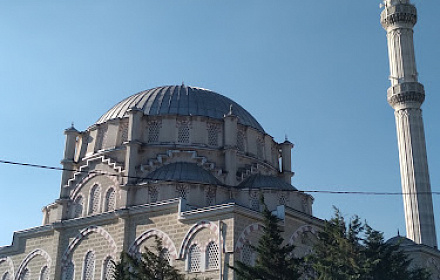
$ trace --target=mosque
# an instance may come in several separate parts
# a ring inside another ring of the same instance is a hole
[[[296,246],[296,255],[308,254],[311,243],[324,222],[312,214],[313,197],[291,186],[291,151],[294,145],[287,140],[281,143],[276,142],[249,112],[232,100],[210,90],[182,84],[158,87],[137,93],[116,104],[85,131],[78,131],[73,126],[65,130],[66,139],[60,195],[54,202],[43,208],[43,222],[40,226],[16,232],[11,246],[0,247],[0,280],[108,279],[114,268],[113,260],[117,260],[121,251],[135,253],[152,244],[156,236],[164,242],[164,254],[171,264],[191,278],[206,279],[234,279],[233,273],[228,267],[238,259],[251,265],[256,257],[250,245],[256,244],[262,230],[259,195],[263,194],[270,210],[280,219],[285,241]],[[392,85],[388,90],[388,101],[395,111],[403,189],[408,238],[404,238],[401,244],[414,260],[414,264],[429,267],[435,279],[440,279],[440,253],[437,248],[422,118],[420,108],[425,96],[423,85],[418,82],[412,38],[418,12],[408,0],[386,0],[380,20],[387,33]],[[402,237],[395,237],[387,242],[401,242]]]

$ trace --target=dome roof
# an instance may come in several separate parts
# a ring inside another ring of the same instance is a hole
[[[386,241],[386,244],[393,245],[408,246],[415,245],[417,244],[413,241],[405,237],[399,236],[395,236]]]
[[[218,119],[223,119],[224,115],[230,111],[230,107],[232,104],[232,113],[238,117],[238,122],[243,125],[249,126],[263,132],[265,131],[253,116],[237,103],[226,97],[209,90],[200,88],[182,85],[180,86],[167,86],[159,87],[140,92],[125,99],[117,104],[102,116],[96,123],[98,124],[106,122],[112,119],[127,117],[127,111],[131,109],[141,109],[145,115],[161,116],[168,115],[195,116],[203,116]]]
[[[291,191],[298,190],[290,184],[277,177],[258,174],[255,174],[245,179],[238,187],[238,188],[261,189],[265,189],[286,190]]]
[[[186,182],[207,184],[216,185],[221,185],[220,181],[216,178],[209,172],[194,163],[180,162],[175,163],[167,164],[157,169],[149,174],[143,181],[169,181]]]

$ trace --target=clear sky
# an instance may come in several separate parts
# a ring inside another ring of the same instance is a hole
[[[266,1],[257,0],[119,1],[108,0],[82,1],[11,1],[0,1],[0,159],[60,167],[64,145],[63,130],[73,122],[78,130],[84,130],[120,100],[139,91],[162,85],[184,84],[208,88],[231,98],[248,110],[277,141],[283,141],[286,134],[295,145],[292,155],[294,175],[291,183],[301,190],[397,192],[401,190],[393,109],[386,102],[389,72],[385,32],[379,22],[379,1],[371,0],[288,0]],[[59,196],[61,172],[0,164],[0,245],[11,244],[13,232],[40,225],[42,218],[41,207],[51,203]],[[418,0],[419,21],[415,29],[416,57],[420,81],[425,85],[427,96],[423,107],[432,189],[440,192],[440,78],[440,43],[440,0]],[[375,228],[386,232],[387,238],[405,230],[402,196],[377,196],[314,194],[314,215],[321,218],[331,218],[334,204],[348,217],[357,213]],[[437,227],[440,233],[440,195],[434,197]]]

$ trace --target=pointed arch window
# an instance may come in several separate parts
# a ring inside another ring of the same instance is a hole
[[[209,269],[218,269],[219,265],[219,250],[218,245],[214,242],[213,241],[209,243],[206,250],[206,268]]]
[[[110,211],[114,211],[116,207],[116,197],[115,190],[114,188],[110,188],[106,193],[104,210],[105,212]]]
[[[200,249],[197,244],[195,244],[190,247],[188,255],[188,268],[189,272],[197,272],[201,271],[201,254]]]
[[[77,218],[82,217],[83,213],[83,198],[81,195],[77,197],[74,202],[74,218]]]
[[[70,261],[64,268],[63,266],[62,276],[62,280],[73,280],[74,278],[74,265],[72,261]]]
[[[89,210],[89,214],[95,214],[99,212],[101,196],[101,189],[99,185],[94,185],[90,193]]]
[[[19,280],[29,280],[30,278],[30,272],[28,268],[24,268],[21,273],[20,278],[19,276]]]
[[[41,269],[40,276],[39,280],[48,280],[49,278],[49,270],[47,266],[45,266]]]
[[[10,276],[9,272],[5,272],[2,277],[2,280],[12,280]]]
[[[115,269],[115,265],[113,260],[111,257],[107,257],[104,262],[103,265],[103,267],[102,280],[113,280],[114,271]]]
[[[90,251],[86,254],[84,261],[83,268],[83,273],[82,280],[92,280],[94,279],[95,265],[95,256],[94,252]]]

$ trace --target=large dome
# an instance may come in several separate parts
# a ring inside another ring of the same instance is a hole
[[[203,116],[218,119],[223,119],[224,115],[230,111],[230,107],[232,104],[232,113],[238,117],[238,122],[243,125],[249,126],[263,132],[265,131],[253,116],[237,103],[226,97],[209,90],[200,88],[182,85],[180,86],[167,86],[159,87],[140,92],[125,99],[117,104],[102,116],[97,122],[97,124],[103,123],[113,119],[128,117],[127,111],[134,108],[142,110],[145,115],[172,115],[195,116]]]

